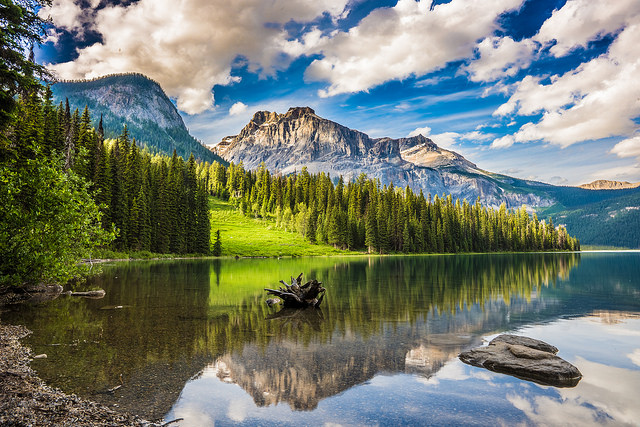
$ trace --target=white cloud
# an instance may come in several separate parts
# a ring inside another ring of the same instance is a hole
[[[487,37],[477,45],[477,52],[478,58],[470,62],[463,70],[469,73],[472,81],[480,82],[483,81],[494,81],[506,77],[514,76],[521,68],[525,68],[529,66],[537,44],[527,39],[517,42],[509,37]]]
[[[403,79],[413,75],[420,76],[443,67],[449,62],[472,56],[477,41],[491,35],[498,27],[497,19],[502,13],[519,7],[524,0],[497,0],[490,2],[478,0],[454,0],[448,3],[435,5],[431,10],[432,1],[399,0],[395,7],[376,9],[347,32],[336,32],[310,46],[310,51],[321,51],[325,58],[313,61],[306,71],[305,78],[314,81],[326,81],[330,83],[328,89],[318,92],[321,97],[366,90],[390,80]]]
[[[450,148],[458,142],[459,134],[455,132],[443,132],[445,133],[435,134],[431,135],[430,137],[439,147],[444,148]]]
[[[229,111],[229,115],[231,115],[231,116],[240,114],[246,111],[248,107],[247,105],[241,102],[236,102],[230,107]]]
[[[427,137],[429,136],[431,132],[431,128],[428,126],[423,127],[417,128],[409,133],[408,137],[412,137],[420,135]]]
[[[536,123],[526,123],[513,136],[515,142],[523,142],[540,140],[565,147],[574,143],[589,140],[595,140],[612,136],[630,135],[639,127],[633,120],[640,115],[640,85],[636,84],[637,76],[640,71],[640,27],[640,15],[637,15],[633,24],[621,31],[606,53],[562,75],[553,75],[547,85],[540,78],[528,76],[515,85],[515,91],[507,102],[499,107],[493,114],[499,116],[511,114],[530,115],[542,113],[542,118]],[[502,139],[501,143],[506,144],[507,139]]]
[[[106,74],[135,71],[147,75],[160,83],[169,96],[176,98],[178,108],[190,114],[196,114],[211,108],[214,102],[213,85],[225,85],[238,80],[231,76],[231,66],[238,57],[246,58],[250,70],[268,75],[289,64],[291,58],[283,57],[283,50],[287,43],[288,34],[282,27],[287,21],[308,22],[326,12],[332,17],[340,16],[344,10],[348,0],[324,0],[309,2],[302,0],[248,0],[240,2],[221,0],[185,0],[178,2],[171,0],[142,0],[129,5],[108,6],[93,13],[91,29],[102,35],[102,41],[79,50],[77,59],[49,67],[63,78],[91,78]],[[44,9],[42,15],[50,14],[57,27],[74,32],[80,31],[84,23],[81,12],[72,0],[56,0],[53,7]]]
[[[460,136],[461,139],[473,142],[482,142],[490,140],[495,138],[495,135],[490,133],[484,133],[477,130],[473,130],[475,131],[468,132]]]
[[[496,139],[491,143],[490,148],[496,149],[501,148],[507,148],[513,145],[515,141],[513,136],[511,135],[506,135],[504,136]]]
[[[547,45],[553,44],[549,51],[556,57],[564,56],[573,49],[581,46],[586,47],[589,42],[613,33],[635,21],[640,13],[640,2],[633,0],[600,1],[586,0],[570,0],[560,9],[555,11],[549,19],[543,24],[534,40]]]
[[[62,27],[77,34],[82,37],[84,33],[84,26],[87,22],[85,11],[73,0],[53,0],[51,6],[45,7],[39,10],[38,15],[44,19],[51,18],[54,23],[59,27]],[[57,37],[55,40],[51,40],[57,42]]]
[[[431,129],[429,126],[417,128],[410,132],[408,136],[411,137],[415,136],[422,135],[431,139],[437,145],[442,148],[449,148],[457,143],[461,135],[455,132],[445,132],[438,134],[431,134]]]
[[[639,348],[637,349],[636,349],[631,353],[627,355],[635,365],[640,366],[640,348]]]
[[[640,158],[640,135],[623,140],[618,143],[612,148],[611,152],[622,158],[629,157],[636,157]]]

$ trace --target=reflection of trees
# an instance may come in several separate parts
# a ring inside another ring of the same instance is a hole
[[[20,307],[20,313],[3,314],[3,320],[11,315],[16,323],[24,323],[35,332],[26,340],[36,353],[45,353],[49,356],[44,363],[34,363],[34,367],[40,375],[53,385],[107,404],[117,403],[122,408],[151,418],[163,416],[179,394],[185,381],[201,369],[211,356],[195,355],[194,346],[200,336],[206,335],[207,303],[209,291],[209,264],[201,262],[183,261],[178,269],[175,262],[133,263],[122,263],[113,268],[105,266],[105,275],[93,278],[89,285],[104,288],[107,292],[105,298],[96,300],[62,297],[45,305]],[[113,394],[103,392],[120,384],[121,373],[125,385]],[[126,306],[121,309],[99,309],[103,307]]]
[[[47,361],[34,366],[45,379],[62,388],[153,418],[164,415],[181,391],[184,383],[212,360],[226,364],[230,377],[251,394],[258,405],[287,401],[296,409],[313,409],[320,400],[371,378],[378,372],[416,372],[428,376],[483,332],[509,327],[509,314],[530,312],[533,308],[524,302],[558,279],[563,278],[579,263],[580,255],[568,254],[501,255],[243,260],[126,263],[104,268],[105,274],[89,283],[108,291],[104,300],[62,299],[31,309],[22,306],[20,313],[3,313],[34,330],[29,343],[35,351],[49,354]],[[265,306],[262,288],[290,275],[305,271],[305,277],[316,278],[327,285],[328,292],[320,312],[274,316],[274,310]],[[122,373],[125,385],[113,394],[92,394],[118,385]],[[131,306],[116,310],[100,310],[100,306]]]
[[[403,258],[377,258],[340,263],[333,268],[314,271],[307,276],[317,278],[329,286],[329,293],[321,313],[311,310],[296,312],[282,310],[274,316],[259,299],[243,306],[231,316],[234,321],[212,325],[214,336],[238,337],[215,363],[222,378],[236,382],[247,391],[260,406],[286,401],[295,409],[313,410],[322,398],[334,395],[371,378],[379,372],[412,372],[429,377],[464,348],[477,342],[481,333],[508,327],[510,314],[525,312],[533,307],[523,302],[559,278],[566,278],[569,272],[579,261],[579,255],[523,255]]]

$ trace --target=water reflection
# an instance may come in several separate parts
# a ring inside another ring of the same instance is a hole
[[[380,375],[405,375],[431,385],[448,382],[447,376],[461,376],[455,357],[462,349],[480,344],[488,334],[555,319],[624,307],[630,312],[638,311],[638,283],[629,278],[638,276],[637,259],[583,258],[576,254],[527,254],[458,256],[232,260],[129,263],[105,267],[105,274],[90,284],[104,288],[108,294],[103,300],[60,299],[41,306],[2,314],[3,320],[25,324],[35,332],[28,340],[36,352],[50,355],[46,361],[33,361],[33,366],[46,380],[67,390],[153,418],[164,416],[182,393],[171,414],[188,413],[192,420],[230,422],[254,420],[259,408],[284,414],[282,402],[296,414],[326,414],[323,402],[354,395],[380,381]],[[323,282],[329,289],[320,311],[280,312],[265,305],[263,288],[299,272]],[[121,373],[125,384],[113,394],[103,392],[119,383]],[[467,372],[461,377],[472,379],[485,374]],[[630,350],[629,365],[640,357]],[[217,407],[226,418],[210,414]],[[353,418],[354,423],[366,423],[364,419]],[[192,386],[198,389],[190,400]],[[107,306],[124,308],[100,310]],[[565,343],[566,336],[554,342]],[[293,422],[292,414],[283,417]]]

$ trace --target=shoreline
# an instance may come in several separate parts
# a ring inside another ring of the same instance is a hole
[[[20,340],[32,333],[25,327],[5,324],[0,321],[0,425],[22,425],[45,426],[53,425],[74,426],[143,426],[150,427],[159,425],[130,414],[116,411],[100,404],[80,398],[74,394],[69,395],[56,388],[51,387],[44,382],[30,366],[33,357],[31,349],[21,344]]]

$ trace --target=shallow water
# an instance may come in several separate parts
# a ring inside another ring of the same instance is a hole
[[[508,424],[541,425],[638,425],[640,408],[636,403],[640,382],[640,252],[617,253],[453,255],[444,256],[210,260],[193,260],[122,263],[104,266],[104,273],[88,284],[106,289],[106,298],[94,300],[65,297],[37,306],[20,306],[1,315],[4,321],[24,324],[35,332],[27,341],[36,353],[47,353],[48,359],[32,361],[32,365],[51,385],[152,418],[184,419],[176,425],[279,424],[399,425],[485,425]],[[503,331],[545,340],[561,349],[559,355],[577,366],[585,376],[575,388],[548,387],[466,365],[456,359],[459,351],[482,344]],[[264,289],[301,272],[324,283],[328,290],[321,309],[289,312],[266,307]],[[106,390],[123,385],[111,394]]]

